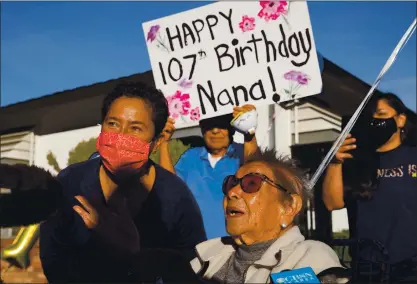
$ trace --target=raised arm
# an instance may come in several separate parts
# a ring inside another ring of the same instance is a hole
[[[257,143],[256,136],[251,134],[246,134],[244,137],[244,160],[246,161],[247,158],[252,154],[260,150]]]
[[[256,137],[254,133],[253,134],[249,133],[245,133],[247,134],[244,134],[244,161],[252,154],[260,150],[258,146]],[[242,112],[246,112],[254,110],[257,108],[253,105],[247,104],[248,105],[244,105],[241,107],[235,107],[233,110],[233,117],[235,117],[241,113]],[[255,130],[257,126],[258,125],[254,125]]]
[[[176,172],[170,155],[169,146],[169,141],[175,131],[175,125],[174,127],[175,120],[171,118],[168,118],[168,120],[162,133],[162,137],[159,139],[162,139],[161,143],[159,147],[160,153],[160,166],[173,173],[176,174]]]
[[[173,173],[173,174],[177,174],[176,173],[170,154],[169,147],[169,142],[167,141],[165,141],[161,143],[160,148],[160,166]]]
[[[325,175],[322,194],[323,201],[327,209],[331,211],[339,209],[344,208],[345,204],[344,203],[344,191],[342,171],[342,164],[331,163],[328,167]]]
[[[356,139],[349,134],[348,136],[336,154],[334,159],[332,163],[328,166],[325,176],[323,184],[323,190],[322,195],[323,201],[327,209],[331,211],[339,209],[344,208],[345,205],[344,200],[344,186],[342,170],[344,161],[353,157],[348,151],[356,148],[355,141],[356,143]]]

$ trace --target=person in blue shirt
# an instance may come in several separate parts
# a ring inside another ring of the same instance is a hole
[[[229,114],[201,120],[199,123],[203,136],[205,146],[201,147],[191,148],[184,152],[174,167],[170,157],[168,142],[175,130],[174,125],[174,120],[170,118],[167,123],[163,133],[165,137],[165,141],[160,144],[160,165],[166,169],[178,175],[188,186],[196,199],[202,213],[204,225],[208,239],[225,236],[226,234],[225,226],[218,225],[224,223],[224,213],[222,207],[223,194],[221,189],[223,181],[226,176],[235,174],[239,167],[244,162],[245,158],[257,151],[258,147],[255,135],[249,134],[245,134],[245,143],[241,144],[233,142],[233,137],[235,130],[230,123],[232,119],[240,113],[256,109],[253,105],[245,105],[241,107],[235,107],[232,114]]]

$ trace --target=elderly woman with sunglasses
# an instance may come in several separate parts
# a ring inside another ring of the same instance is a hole
[[[223,186],[224,199],[223,203],[226,227],[229,237],[211,239],[196,246],[197,256],[191,263],[193,269],[203,280],[215,283],[269,283],[271,279],[281,272],[289,270],[295,274],[289,277],[305,277],[297,274],[296,269],[303,268],[312,269],[316,277],[325,282],[344,283],[349,280],[345,278],[345,270],[341,265],[335,252],[327,245],[317,241],[305,240],[299,229],[294,223],[294,219],[300,211],[306,195],[303,176],[293,164],[293,160],[276,157],[275,151],[267,150],[252,155],[244,165],[240,167],[236,174],[225,178]],[[280,281],[291,281],[282,274]],[[304,278],[304,282],[313,283],[313,279]]]

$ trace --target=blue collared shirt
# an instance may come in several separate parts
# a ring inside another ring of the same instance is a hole
[[[204,147],[192,148],[186,151],[180,158],[175,166],[176,174],[183,179],[190,189],[196,199],[202,213],[204,225],[208,239],[220,237],[227,235],[225,228],[225,220],[223,208],[223,200],[222,185],[223,181],[226,176],[235,174],[239,167],[243,163],[244,149],[243,144],[232,143],[228,148],[226,153],[216,164],[214,168],[210,165],[208,157],[208,150]]]

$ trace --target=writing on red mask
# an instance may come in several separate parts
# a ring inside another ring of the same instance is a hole
[[[102,159],[104,165],[111,173],[116,175],[122,173],[138,172],[148,160],[150,148],[150,143],[139,139],[133,136],[119,133],[105,132],[101,132],[96,143],[96,147]]]

